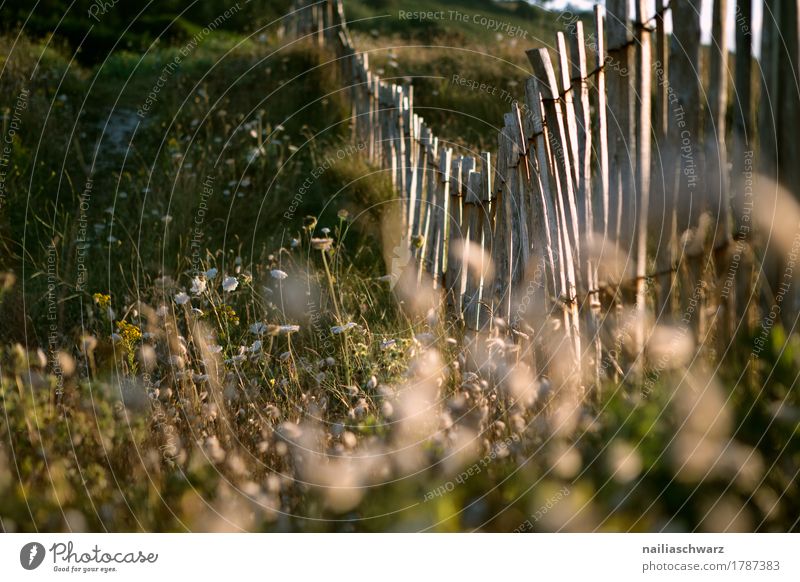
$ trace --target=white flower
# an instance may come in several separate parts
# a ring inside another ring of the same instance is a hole
[[[212,280],[213,279],[217,276],[218,272],[219,271],[215,268],[210,268],[209,270],[205,272],[205,276],[208,280]]]
[[[383,349],[387,349],[397,344],[395,339],[390,339],[382,342],[381,343],[381,348]]]
[[[325,227],[321,229],[321,231],[326,237],[330,232],[330,228],[326,227]]]
[[[301,329],[299,325],[283,325],[279,327],[279,332],[282,333],[288,333],[297,332]]]
[[[316,250],[326,251],[331,249],[333,243],[333,239],[326,237],[324,238],[311,238],[310,242],[313,248]]]
[[[222,287],[225,292],[229,292],[233,291],[237,288],[239,283],[236,277],[228,276],[223,280]]]
[[[221,352],[223,348],[221,346],[217,345],[211,345],[209,346],[208,347],[208,351],[211,353],[219,353]]]
[[[283,280],[287,278],[288,274],[285,272],[281,270],[277,269],[273,269],[272,271],[271,269],[271,275],[274,279]]]
[[[190,297],[185,292],[181,292],[174,296],[175,303],[179,305],[183,305],[190,301]]]
[[[194,315],[198,317],[200,317],[204,315],[204,313],[201,309],[193,307],[191,310]]]
[[[259,340],[255,340],[248,350],[252,353],[254,353],[260,351],[262,346],[262,342]]]
[[[333,334],[339,334],[349,330],[357,326],[357,324],[353,322],[349,322],[342,326],[335,326],[330,329]]]
[[[252,334],[258,335],[262,335],[266,331],[267,327],[265,323],[261,322],[257,322],[252,324],[249,329]]]
[[[252,163],[261,156],[266,154],[266,150],[262,146],[258,147],[252,147],[247,156],[248,163]]]
[[[199,295],[205,291],[207,285],[206,280],[199,277],[195,277],[192,282],[191,293],[195,295]]]
[[[291,249],[292,248],[297,248],[300,244],[300,240],[296,238],[292,238],[290,242]]]
[[[156,315],[160,317],[164,317],[168,315],[169,311],[166,305],[160,305],[156,311]]]

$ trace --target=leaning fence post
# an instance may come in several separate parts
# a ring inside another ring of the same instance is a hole
[[[463,252],[462,264],[466,265],[466,283],[464,297],[464,316],[465,326],[468,330],[477,331],[479,327],[480,276],[481,262],[480,257],[476,260],[472,255],[478,248],[482,248],[480,242],[480,229],[481,225],[480,206],[480,192],[482,180],[480,172],[469,170],[467,177],[467,186],[464,206],[467,223],[466,237]],[[476,264],[480,265],[476,269]]]
[[[637,66],[637,80],[638,84],[636,152],[637,156],[636,171],[636,200],[639,211],[634,230],[636,234],[636,305],[637,316],[635,342],[638,365],[634,368],[641,373],[644,368],[644,351],[646,328],[646,316],[647,287],[646,272],[648,264],[647,245],[650,184],[652,120],[651,101],[651,44],[650,31],[647,25],[649,18],[648,6],[651,0],[637,0],[636,11],[638,35]]]
[[[620,248],[630,252],[633,241],[629,227],[633,220],[633,208],[631,196],[634,189],[633,158],[635,145],[634,118],[634,110],[635,100],[633,94],[635,70],[634,55],[634,42],[630,21],[630,0],[607,0],[607,55],[613,65],[606,69],[609,117],[613,122],[608,128],[609,136],[610,174],[610,230]]]
[[[578,236],[577,211],[574,194],[568,155],[565,151],[566,137],[563,119],[557,103],[558,95],[558,87],[555,75],[547,49],[531,49],[526,52],[536,75],[541,81],[540,88],[543,105],[548,124],[545,128],[547,138],[545,141],[550,153],[550,164],[553,175],[558,206],[560,236],[559,240],[562,251],[562,260],[559,266],[563,273],[565,283],[564,294],[560,299],[564,304],[567,328],[565,332],[572,343],[575,368],[580,377],[580,364],[581,346],[577,291],[578,283],[575,263],[581,255],[577,252]]]

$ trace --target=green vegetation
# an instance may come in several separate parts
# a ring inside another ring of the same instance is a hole
[[[4,138],[13,134],[0,211],[0,523],[2,531],[167,531],[606,530],[797,530],[800,408],[796,388],[800,359],[798,336],[776,325],[760,358],[749,358],[754,338],[740,337],[737,352],[715,357],[706,346],[687,348],[703,358],[670,363],[667,370],[649,363],[650,390],[610,374],[593,402],[558,378],[538,379],[506,337],[492,337],[481,374],[459,349],[461,330],[447,321],[435,297],[391,285],[393,189],[349,144],[349,111],[329,53],[307,41],[286,44],[275,27],[259,28],[285,10],[283,3],[253,1],[217,30],[202,36],[203,27],[229,6],[220,2],[201,2],[161,35],[161,26],[190,3],[165,2],[138,20],[110,54],[134,7],[120,2],[94,29],[76,60],[71,59],[87,23],[88,2],[59,24],[64,2],[44,3],[15,38],[28,4],[4,4],[0,90]],[[553,34],[555,19],[523,3],[412,2],[403,9],[477,12],[529,29],[528,40],[499,40],[479,25],[376,18],[353,25],[359,42],[380,66],[415,78],[417,109],[443,134],[488,147],[510,103],[451,83],[453,73],[519,93],[527,70],[522,50]],[[399,1],[347,3],[350,20],[398,12]],[[459,48],[421,48],[422,43]]]

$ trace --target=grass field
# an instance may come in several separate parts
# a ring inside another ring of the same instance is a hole
[[[269,2],[249,5],[206,34],[203,28],[231,6],[214,2],[174,23],[146,15],[115,49],[122,25],[109,21],[92,36],[96,52],[74,55],[79,35],[38,13],[24,28],[25,4],[0,7],[14,12],[0,41],[4,154],[0,223],[0,525],[3,531],[510,531],[797,530],[800,511],[800,401],[796,395],[800,339],[777,324],[757,358],[751,358],[754,337],[739,337],[736,350],[723,356],[686,341],[682,358],[648,369],[644,386],[609,373],[595,399],[533,375],[504,336],[493,338],[487,373],[476,375],[459,349],[461,330],[446,319],[434,295],[395,293],[386,277],[393,250],[387,242],[394,209],[392,185],[349,144],[349,109],[327,50],[266,25],[286,8]],[[417,109],[437,131],[477,147],[491,147],[510,101],[453,83],[454,73],[517,95],[528,72],[523,50],[553,37],[558,16],[519,3],[345,1],[358,45],[370,51],[375,66],[415,80]],[[466,22],[398,18],[399,10],[470,14]],[[475,14],[521,28],[527,35],[512,37],[475,22]]]

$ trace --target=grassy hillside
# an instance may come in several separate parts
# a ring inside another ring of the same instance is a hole
[[[368,51],[376,72],[388,78],[414,81],[416,110],[435,130],[438,136],[463,146],[495,149],[498,130],[514,100],[524,99],[524,82],[532,73],[524,51],[533,48],[554,45],[557,32],[564,29],[563,15],[523,2],[499,2],[460,0],[427,2],[417,1],[386,0],[379,2],[347,2],[347,16],[356,32],[356,44],[361,50]],[[582,15],[588,35],[593,29],[592,15]]]

